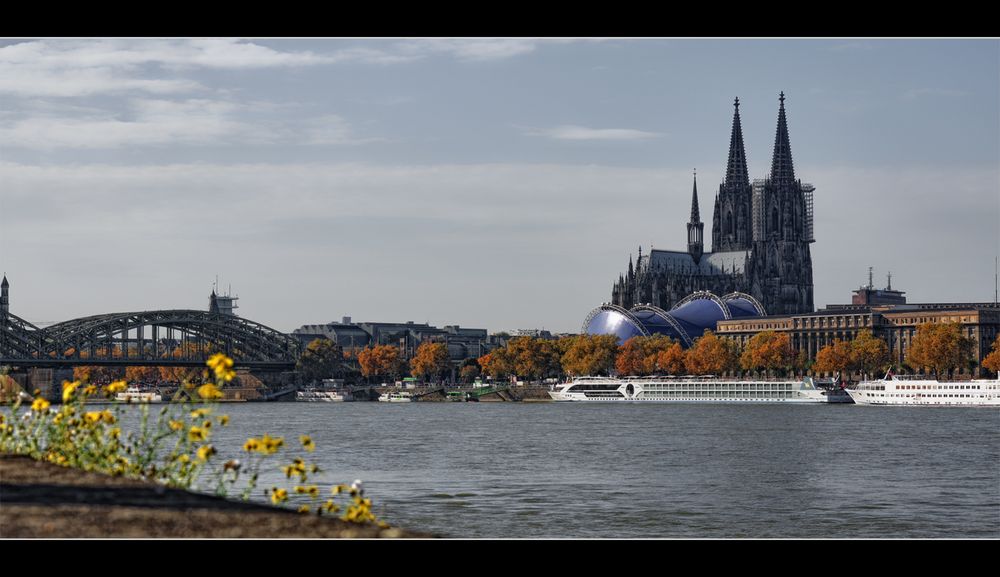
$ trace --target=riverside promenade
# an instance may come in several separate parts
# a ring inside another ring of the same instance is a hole
[[[155,483],[66,468],[20,456],[0,454],[0,538],[415,538],[428,538],[433,536],[399,529],[349,523],[336,518],[304,514],[259,504],[236,501],[166,487]]]

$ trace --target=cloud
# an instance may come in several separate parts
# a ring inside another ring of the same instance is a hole
[[[633,129],[619,128],[610,128],[598,129],[574,125],[563,125],[545,129],[529,128],[524,130],[526,134],[546,137],[558,140],[570,140],[583,141],[598,140],[609,141],[639,140],[660,137],[662,134]]]

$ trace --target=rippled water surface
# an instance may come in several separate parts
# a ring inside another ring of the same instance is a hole
[[[1000,537],[1000,411],[992,409],[900,408],[845,406],[508,403],[271,403],[223,405],[233,422],[227,429],[215,428],[216,446],[239,447],[248,437],[266,432],[293,441],[300,434],[310,434],[318,445],[313,457],[324,467],[328,483],[363,479],[379,515],[394,524],[445,536],[480,537]],[[260,485],[289,484],[276,468]]]

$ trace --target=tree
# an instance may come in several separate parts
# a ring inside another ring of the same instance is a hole
[[[363,376],[369,378],[373,376],[382,377],[392,377],[394,381],[396,377],[400,372],[400,366],[399,351],[397,347],[390,345],[378,345],[374,347],[367,347],[358,352],[357,358]]]
[[[414,376],[425,380],[429,377],[440,377],[441,373],[448,369],[450,357],[445,343],[426,341],[420,344],[413,358],[410,362],[410,367],[411,371]]]
[[[618,348],[615,364],[616,370],[620,375],[648,375],[663,370],[658,365],[658,356],[662,353],[667,351],[676,343],[667,336],[659,334],[648,336],[638,336],[630,338]]]
[[[812,367],[815,372],[824,373],[843,373],[849,370],[853,364],[852,357],[852,347],[850,342],[835,339],[833,342],[820,349],[817,353],[815,362]]]
[[[296,365],[296,369],[302,372],[306,379],[313,382],[328,378],[333,378],[342,373],[344,361],[343,351],[338,344],[328,338],[317,338],[310,342],[303,351]]]
[[[580,335],[574,339],[561,360],[562,366],[566,373],[574,376],[608,374],[613,367],[618,346],[616,335]]]
[[[514,364],[512,356],[508,348],[498,348],[479,358],[478,361],[484,373],[496,380],[506,377],[514,373]]]
[[[729,339],[719,337],[710,330],[706,329],[701,337],[696,340],[685,356],[685,367],[688,373],[696,375],[717,375],[730,371],[736,371],[739,367],[739,353],[737,343]]]
[[[925,323],[918,326],[916,334],[910,344],[907,354],[907,360],[910,365],[932,370],[936,378],[940,380],[940,374],[949,370],[964,367],[971,354],[973,342],[969,339],[961,335],[961,328],[959,323]]]
[[[460,365],[459,374],[461,381],[471,384],[481,373],[481,368],[477,359],[465,359]]]
[[[995,373],[1000,373],[1000,335],[998,335],[992,346],[992,352],[985,357],[982,362],[982,367]]]
[[[126,367],[124,375],[126,381],[130,383],[137,383],[153,381],[159,377],[159,373],[156,366],[136,366],[134,367]]]
[[[851,363],[860,370],[863,375],[867,375],[872,371],[877,371],[883,369],[889,364],[891,359],[887,343],[882,339],[874,337],[870,329],[862,329],[851,343]]]
[[[667,350],[658,351],[656,364],[660,371],[672,375],[681,375],[686,372],[686,368],[685,364],[686,354],[680,343],[675,342]]]
[[[740,358],[740,366],[746,370],[761,370],[776,371],[788,369],[794,363],[796,355],[790,344],[790,337],[784,333],[778,333],[772,330],[767,330],[754,335],[748,342]]]

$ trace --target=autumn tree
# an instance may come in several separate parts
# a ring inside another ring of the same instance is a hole
[[[481,368],[477,359],[470,358],[464,360],[461,364],[459,370],[459,377],[461,381],[469,384],[473,383],[476,378],[480,376],[481,372]]]
[[[489,353],[478,358],[478,362],[482,368],[482,372],[495,380],[499,380],[513,374],[514,368],[512,356],[506,347],[495,349]]]
[[[702,336],[698,338],[687,352],[685,358],[685,369],[689,374],[698,375],[717,375],[738,370],[739,366],[739,352],[737,343],[729,339],[718,337],[712,330],[706,329]]]
[[[325,378],[333,378],[342,373],[344,362],[344,356],[341,347],[335,342],[326,338],[318,338],[313,340],[306,346],[296,364],[296,369],[303,373],[304,377],[311,382],[319,381]]]
[[[891,359],[887,343],[883,340],[874,336],[870,329],[862,329],[851,343],[851,364],[860,370],[863,375],[867,375],[871,372],[883,369],[890,363]]]
[[[657,352],[656,363],[659,371],[671,375],[683,375],[686,371],[685,360],[687,355],[680,343],[674,342],[668,349]]]
[[[648,375],[662,370],[657,363],[659,354],[670,349],[675,342],[666,335],[657,334],[650,336],[636,336],[625,341],[618,349],[615,364],[616,372],[621,375]]]
[[[964,366],[971,356],[973,341],[961,334],[961,327],[959,323],[925,323],[918,326],[916,333],[910,344],[907,355],[907,362],[914,367],[920,367],[932,370],[936,378],[940,378],[941,373]]]
[[[995,373],[1000,373],[1000,335],[998,335],[992,346],[992,352],[985,357],[982,362],[982,367]]]
[[[613,367],[618,346],[617,335],[580,335],[574,339],[572,343],[567,349],[561,360],[562,366],[566,373],[574,376],[608,374]]]
[[[817,352],[815,363],[813,365],[813,371],[821,373],[843,373],[849,370],[852,365],[852,350],[851,343],[836,338],[832,343],[828,344]]]
[[[449,361],[450,359],[446,343],[438,342],[425,341],[419,345],[415,354],[410,363],[411,372],[414,376],[425,380],[428,378],[440,377],[443,372],[449,368]]]
[[[400,373],[400,366],[399,351],[397,347],[390,345],[378,345],[373,347],[367,347],[358,352],[357,357],[362,374],[366,378],[375,377],[392,377],[395,381],[395,377]]]
[[[743,369],[755,371],[763,370],[772,371],[784,371],[794,364],[796,357],[795,351],[791,348],[790,337],[784,333],[778,333],[772,330],[767,330],[754,335],[748,342],[740,358],[740,365]]]
[[[125,369],[124,378],[129,383],[137,383],[153,381],[158,379],[159,375],[157,367],[151,366],[130,366]]]

